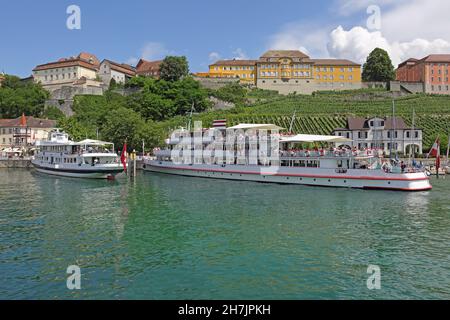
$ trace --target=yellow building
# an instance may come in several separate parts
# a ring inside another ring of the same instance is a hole
[[[205,73],[196,73],[196,75],[200,77],[219,78],[238,78],[241,83],[245,83],[254,84],[256,80],[256,60],[240,60],[235,59],[231,60],[220,60],[209,66],[209,72]]]
[[[300,51],[296,50],[269,50],[261,56],[257,63],[257,87],[262,89],[275,90],[283,94],[294,93],[310,94],[315,91],[326,90],[339,90],[356,89],[361,88],[361,66],[351,61],[343,59],[312,59],[307,55]]]
[[[333,82],[346,84],[350,83],[357,84],[362,82],[361,73],[361,65],[348,60],[340,59],[313,59],[314,63],[314,72],[313,72],[316,82],[323,83],[328,83]]]

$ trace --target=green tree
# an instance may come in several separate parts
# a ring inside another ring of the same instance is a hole
[[[393,65],[391,60],[387,52],[380,48],[375,48],[369,55],[366,62],[363,66],[363,70],[362,75],[363,81],[381,81],[385,82],[390,81],[395,79],[395,73]]]
[[[96,130],[89,126],[87,126],[78,121],[74,116],[66,118],[60,118],[57,123],[57,125],[60,129],[69,134],[72,139],[78,141],[88,138],[96,139]]]
[[[235,103],[236,104],[242,104],[245,102],[247,94],[247,90],[241,85],[238,83],[230,83],[216,90],[212,90],[211,95],[221,100]]]
[[[0,117],[7,118],[14,118],[19,117],[23,112],[24,114],[38,117],[42,115],[44,111],[45,101],[49,97],[49,93],[43,89],[41,85],[33,82],[27,82],[21,81],[17,76],[6,75],[5,79],[0,88]]]
[[[142,144],[142,133],[146,122],[140,117],[139,113],[121,106],[120,108],[113,110],[109,112],[101,129],[101,135],[103,139],[113,142],[117,147],[122,146],[126,139],[129,150],[135,149],[138,150],[140,145]]]
[[[64,118],[65,118],[65,116],[63,112],[58,108],[53,106],[50,106],[46,108],[43,114],[43,117],[48,119],[57,120]]]
[[[187,58],[184,56],[167,56],[162,62],[160,66],[160,78],[169,81],[176,81],[181,79],[189,74],[189,68]]]

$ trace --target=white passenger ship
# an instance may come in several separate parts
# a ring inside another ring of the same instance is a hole
[[[37,148],[37,152],[31,163],[37,171],[48,174],[61,176],[83,178],[111,178],[125,170],[117,157],[119,156],[114,152],[114,146],[112,143],[95,140],[86,140],[78,142],[71,141],[66,133],[54,130],[49,133],[49,139],[46,141],[38,141],[36,144]]]
[[[340,144],[351,140],[339,136],[294,135],[282,136],[276,132],[282,128],[269,124],[242,124],[229,128],[219,128],[203,129],[200,135],[201,140],[195,140],[195,133],[184,131],[172,134],[171,138],[166,140],[167,149],[155,151],[155,158],[144,161],[143,169],[154,172],[187,176],[250,181],[317,186],[410,191],[423,191],[432,189],[428,176],[423,170],[402,165],[394,160],[383,159],[381,154],[371,151],[353,150],[334,147]],[[245,147],[240,147],[239,143],[231,148],[224,146],[212,147],[217,131],[221,132],[223,136],[228,135],[236,130],[241,132],[236,139],[246,141]],[[269,140],[273,141],[269,151],[261,152],[261,140],[258,140],[258,130],[269,132]],[[323,145],[327,144],[330,148],[325,149],[305,150],[293,149],[294,146],[304,145],[306,142],[310,145],[319,143]],[[257,150],[258,158],[252,160],[251,150]],[[244,130],[253,130],[252,136],[242,135]],[[179,146],[183,140],[187,141],[182,149]]]

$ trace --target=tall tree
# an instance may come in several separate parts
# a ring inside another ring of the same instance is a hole
[[[384,50],[380,48],[376,48],[368,55],[366,62],[363,66],[363,70],[362,75],[363,81],[381,81],[385,82],[390,81],[395,79],[395,74],[394,67],[388,53]]]
[[[167,56],[163,61],[160,66],[160,78],[169,81],[176,81],[189,74],[189,68],[187,58],[184,56]]]

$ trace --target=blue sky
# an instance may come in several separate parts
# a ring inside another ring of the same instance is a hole
[[[378,0],[329,0],[301,1],[297,0],[271,1],[230,0],[224,1],[207,0],[183,1],[179,0],[151,1],[132,0],[124,1],[96,1],[74,0],[34,1],[17,0],[0,2],[0,71],[21,76],[29,76],[34,66],[84,51],[96,54],[99,59],[106,58],[120,62],[134,62],[137,58],[157,59],[167,54],[185,55],[189,58],[191,72],[206,71],[209,63],[218,58],[257,58],[268,48],[285,49],[304,49],[313,57],[332,57],[362,60],[371,46],[375,43],[386,47],[396,58],[401,59],[406,56],[405,47],[411,49],[411,54],[424,54],[426,50],[450,51],[450,45],[447,33],[439,34],[439,30],[450,30],[445,24],[431,28],[427,34],[417,28],[417,36],[413,27],[407,38],[399,32],[394,32],[397,27],[392,16],[404,8],[399,8],[397,3],[403,3],[406,9],[414,12],[428,10],[431,16],[439,13],[425,8],[424,0]],[[386,18],[387,27],[377,30],[371,30],[366,28],[367,8],[372,3],[378,4]],[[72,4],[78,5],[81,10],[81,30],[66,29],[67,7]],[[435,46],[425,46],[415,43],[416,38],[424,39]],[[430,0],[442,4],[450,1]],[[434,43],[435,39],[440,39],[445,42]]]

